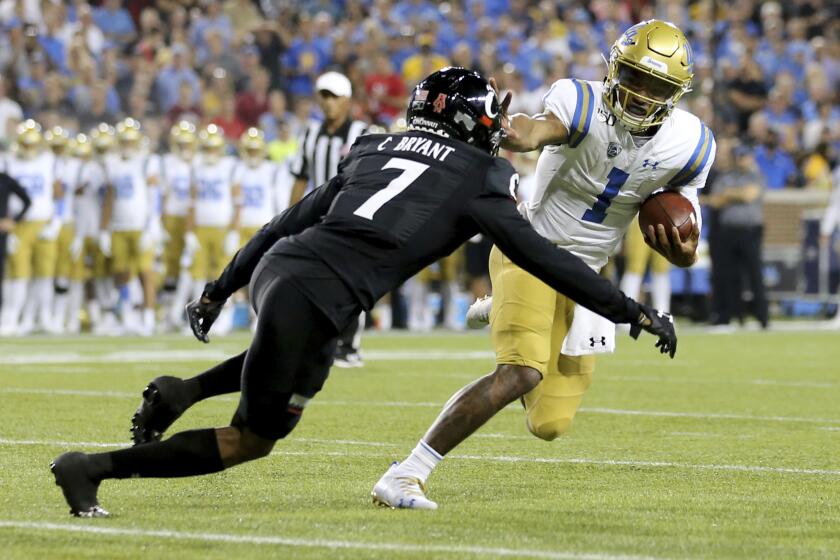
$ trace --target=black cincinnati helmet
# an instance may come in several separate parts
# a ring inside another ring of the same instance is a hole
[[[441,134],[466,142],[493,155],[497,154],[502,137],[501,110],[497,95],[487,80],[475,71],[457,67],[446,67],[428,76],[415,87],[410,98],[406,118],[409,129],[424,130]]]

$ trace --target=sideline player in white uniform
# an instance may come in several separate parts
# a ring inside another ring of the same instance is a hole
[[[714,158],[715,145],[711,130],[695,116],[674,106],[689,89],[693,75],[693,55],[683,32],[668,22],[649,20],[630,27],[612,46],[605,83],[566,79],[556,81],[544,98],[545,111],[537,116],[512,115],[505,147],[519,152],[543,148],[537,167],[537,188],[533,199],[519,208],[540,234],[578,256],[596,270],[604,266],[644,201],[653,192],[665,188],[678,190],[693,202],[699,220],[697,189],[703,186]],[[614,329],[601,317],[587,312],[514,264],[494,247],[489,260],[494,297],[474,305],[470,315],[488,316],[497,360],[497,370],[457,392],[405,462],[390,469],[374,487],[374,498],[395,507],[436,508],[424,495],[423,486],[432,469],[445,455],[509,403],[522,397],[528,429],[537,437],[550,441],[567,431],[593,376],[595,353],[610,352],[614,346]],[[689,240],[681,242],[676,231],[650,230],[646,234],[653,247],[679,267],[694,264],[701,225],[697,221]]]
[[[192,164],[195,157],[197,138],[195,126],[188,121],[181,121],[171,128],[169,138],[169,152],[162,157],[161,171],[162,191],[164,199],[163,210],[163,225],[167,235],[163,256],[165,271],[164,290],[172,293],[172,299],[167,316],[169,326],[177,328],[183,325],[184,307],[192,290],[192,286],[189,272],[181,263],[184,252],[184,238],[186,230],[187,215],[191,204]]]
[[[124,329],[148,336],[154,332],[155,320],[156,289],[153,274],[153,262],[155,249],[162,237],[162,228],[160,220],[159,174],[160,162],[158,156],[145,153],[140,125],[136,120],[129,118],[117,124],[116,132],[119,155],[105,161],[105,171],[108,184],[103,209],[100,238],[100,249],[107,255],[111,254],[114,279],[119,295],[119,309]],[[143,286],[143,306],[142,325],[138,330],[131,306],[129,280],[138,274]]]
[[[279,213],[288,208],[291,195],[291,183],[281,181],[281,167],[267,159],[266,145],[263,132],[256,128],[250,128],[240,136],[239,153],[240,159],[234,171],[232,180],[235,190],[239,192],[239,197],[236,202],[239,207],[239,235],[240,247],[247,243],[259,229]]]
[[[220,275],[228,260],[239,247],[239,234],[238,230],[239,210],[233,203],[239,196],[232,184],[233,171],[236,164],[235,158],[225,155],[225,142],[222,129],[211,123],[199,132],[199,154],[193,164],[193,181],[190,210],[187,218],[185,238],[185,262],[189,262],[193,285],[192,298],[200,297],[207,282]],[[228,305],[219,319],[220,334],[230,330],[232,313]]]
[[[107,184],[105,169],[105,162],[114,156],[112,152],[115,145],[115,130],[106,123],[101,123],[90,131],[89,138],[93,153],[81,166],[79,181],[79,197],[76,202],[77,218],[75,247],[81,247],[82,276],[91,280],[87,300],[87,307],[92,329],[93,334],[117,334],[115,310],[116,301],[110,267],[110,258],[102,252],[99,242],[101,218]]]
[[[241,136],[239,146],[240,160],[234,171],[233,178],[234,188],[240,192],[238,203],[240,207],[239,227],[240,245],[244,245],[258,230],[276,215],[289,207],[291,189],[289,184],[280,180],[281,167],[266,158],[266,145],[262,131],[256,128],[250,128]]]
[[[62,197],[61,186],[55,175],[55,156],[45,148],[40,125],[30,119],[18,126],[16,142],[12,151],[0,163],[0,169],[18,181],[33,201],[26,214],[7,237],[8,259],[8,277],[4,282],[4,306],[0,323],[0,334],[7,336],[27,334],[33,330],[36,313],[41,328],[48,331],[52,329],[52,315],[53,283],[56,261],[56,242],[61,226],[60,218],[55,210],[56,201]],[[21,202],[13,197],[10,212],[18,212],[15,203]]]
[[[78,330],[78,315],[82,288],[80,280],[73,277],[78,267],[79,253],[74,253],[73,246],[76,220],[75,211],[76,193],[82,160],[74,155],[76,139],[71,140],[70,135],[63,128],[56,126],[45,133],[45,139],[56,158],[56,175],[62,186],[63,196],[57,205],[57,212],[60,216],[62,224],[58,238],[53,315],[53,327],[56,332],[64,332],[68,317],[76,333]],[[74,311],[69,309],[72,298]]]

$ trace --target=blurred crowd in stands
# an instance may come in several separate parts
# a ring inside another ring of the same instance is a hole
[[[312,100],[314,79],[328,68],[343,72],[354,82],[354,116],[386,127],[403,113],[407,91],[424,75],[447,64],[470,67],[497,78],[502,88],[514,90],[512,111],[540,112],[542,93],[559,76],[601,80],[606,70],[602,57],[619,34],[636,20],[658,17],[673,21],[686,32],[697,54],[695,88],[683,103],[712,125],[718,139],[733,138],[748,144],[769,189],[810,186],[829,189],[831,172],[840,151],[840,4],[827,0],[794,0],[783,2],[708,0],[668,2],[601,0],[586,2],[567,0],[505,0],[434,2],[423,0],[178,0],[106,0],[93,4],[77,0],[1,0],[0,9],[0,145],[6,146],[22,118],[35,118],[45,129],[57,124],[76,132],[129,115],[141,121],[154,146],[174,122],[184,119],[221,125],[230,141],[238,138],[248,126],[260,126],[266,133],[272,159],[281,160],[293,153],[298,134],[308,119],[319,115]]]
[[[763,192],[769,189],[829,189],[840,180],[840,2],[829,0],[758,1],[754,0],[651,1],[647,0],[454,0],[446,3],[421,0],[103,0],[0,0],[0,156],[14,144],[19,124],[33,118],[44,131],[59,130],[68,136],[105,130],[131,116],[142,124],[143,151],[164,155],[172,152],[170,130],[194,126],[193,132],[215,124],[224,136],[227,154],[235,155],[239,138],[264,134],[266,154],[284,170],[302,147],[300,140],[313,121],[323,119],[314,87],[317,78],[332,69],[346,75],[352,84],[351,117],[381,128],[400,128],[408,93],[420,79],[448,65],[470,67],[497,80],[501,89],[514,92],[510,112],[541,113],[543,96],[555,79],[570,77],[601,81],[606,73],[604,58],[613,42],[634,22],[655,17],[674,22],[688,35],[696,58],[693,90],[679,102],[713,127],[719,153],[702,198],[711,261],[735,264],[713,267],[714,321],[726,325],[744,291],[752,292],[756,316],[764,327],[768,316],[762,281]],[[472,272],[468,265],[438,265],[422,283],[437,282],[446,295],[448,321],[463,316],[463,286],[477,296],[490,291],[486,272]],[[511,158],[523,177],[522,192],[532,183],[537,154],[502,154]],[[414,322],[424,331],[435,323],[428,316],[436,306],[422,289],[410,309],[425,307]],[[827,243],[839,218],[824,221],[821,241]],[[836,187],[834,215],[840,217],[840,186]],[[726,242],[737,238],[751,241],[745,247]],[[277,175],[289,184],[294,178],[289,173]],[[726,277],[720,271],[744,268]],[[472,258],[486,269],[486,258]]]

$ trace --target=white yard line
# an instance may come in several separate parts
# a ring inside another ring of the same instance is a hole
[[[788,416],[767,416],[729,413],[685,412],[667,411],[635,410],[592,407],[581,407],[578,411],[588,413],[614,415],[622,415],[652,417],[685,418],[710,419],[762,421],[806,423],[840,424],[840,419],[834,419]]]
[[[533,457],[523,456],[453,454],[446,457],[451,460],[483,461],[505,463],[527,463],[641,467],[646,468],[671,468],[692,470],[728,471],[741,472],[804,475],[840,476],[840,469],[813,469],[759,465],[699,464],[674,461],[658,461],[611,459],[548,457]],[[29,445],[53,446],[66,448],[93,447],[125,447],[129,443],[77,442],[42,440],[26,440],[0,439],[0,446]],[[348,457],[375,458],[388,459],[388,456],[381,453],[334,451],[297,451],[281,449],[270,454],[276,456]],[[375,442],[345,440],[307,440],[313,442],[365,446],[388,446],[398,448],[398,445],[386,444]],[[308,441],[302,438],[296,441]]]
[[[444,545],[389,542],[372,542],[326,539],[313,539],[268,535],[198,532],[112,527],[95,524],[77,524],[0,520],[0,528],[27,530],[38,532],[60,532],[89,534],[114,537],[153,538],[181,541],[194,541],[305,548],[316,548],[373,551],[402,552],[436,554],[502,557],[516,557],[561,560],[642,560],[646,557],[592,553],[561,552],[527,549],[497,548],[473,545]]]
[[[145,350],[113,352],[87,355],[76,352],[50,353],[43,353],[7,355],[0,358],[0,366],[5,365],[69,364],[80,363],[171,363],[187,361],[220,361],[235,355],[236,351],[228,352],[216,349],[190,350]],[[494,359],[495,353],[488,351],[463,351],[429,350],[427,351],[364,351],[364,359],[375,361],[430,361]]]
[[[57,353],[32,353],[3,356],[0,360],[0,367],[7,365],[54,365],[93,363],[115,363],[127,364],[133,367],[150,363],[174,363],[198,361],[220,361],[228,358],[236,352],[219,349],[184,350],[148,349],[144,350],[111,352],[103,354],[86,354],[75,352]],[[804,380],[746,379],[709,379],[676,375],[648,376],[642,375],[636,376],[601,374],[596,379],[608,382],[616,382],[684,384],[728,384],[829,389],[840,388],[840,382]],[[433,350],[429,351],[365,351],[364,358],[371,361],[416,361],[477,360],[492,359],[495,353],[488,351],[466,351]],[[442,376],[448,377],[465,378],[478,377],[466,372],[462,374],[447,373]],[[646,360],[622,361],[622,363],[635,364],[640,363],[653,365],[658,362]],[[83,368],[71,368],[65,371],[71,373],[85,372]],[[48,373],[63,373],[51,369]]]
[[[104,442],[92,442],[76,441],[76,442],[57,440],[21,440],[0,438],[0,446],[26,445],[29,446],[48,446],[71,447],[75,448],[84,447],[118,448],[129,446],[131,442],[127,439],[126,441],[121,443],[117,442],[110,443]],[[398,448],[399,446],[395,444],[376,442],[339,439],[303,438],[295,438],[295,442],[337,445],[364,446],[369,447]]]
[[[774,415],[770,416],[730,413],[640,410],[596,407],[582,407],[578,410],[582,413],[627,416],[708,419],[725,420],[808,423],[840,425],[840,418],[823,418]],[[132,392],[62,389],[20,388],[0,388],[0,393],[58,396],[106,397],[139,399],[139,392]],[[442,408],[444,402],[422,401],[373,401],[363,400],[321,399],[315,398],[309,406],[359,406],[393,408]],[[218,401],[231,402],[239,401],[237,397],[222,396],[214,399]],[[510,411],[520,410],[521,406],[516,402],[504,409]]]
[[[729,385],[733,384],[738,385],[771,386],[806,388],[840,388],[840,383],[825,381],[810,381],[759,379],[707,379],[683,376],[631,376],[605,374],[600,376],[596,374],[595,381],[638,382],[646,382],[676,384],[700,384],[709,385],[720,384]]]

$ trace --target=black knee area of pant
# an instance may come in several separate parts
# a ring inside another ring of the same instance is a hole
[[[294,410],[290,408],[284,412],[277,439],[285,438],[290,433],[291,433],[298,423],[302,415],[302,410]]]
[[[277,405],[274,409],[264,406],[254,407],[250,413],[244,411],[240,408],[231,420],[231,425],[241,431],[246,428],[253,433],[261,438],[273,440],[283,439],[294,430],[302,415],[303,409],[290,404],[291,393],[278,396],[273,399]],[[271,414],[265,414],[266,410],[272,410]],[[281,412],[276,410],[282,406]]]
[[[242,415],[237,411],[231,420],[230,425],[235,428],[241,432],[245,429],[247,425]]]

